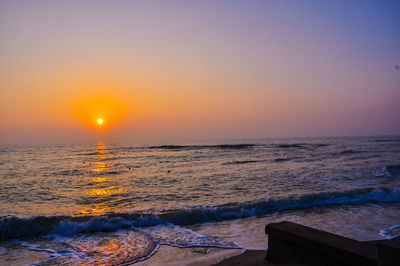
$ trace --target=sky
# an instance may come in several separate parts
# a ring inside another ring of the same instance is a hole
[[[400,64],[400,1],[84,1],[16,1],[0,0],[0,143],[70,143],[101,140],[117,142],[157,142],[181,140],[295,137],[389,135],[400,135],[400,71],[394,67]],[[103,124],[96,123],[101,117]]]

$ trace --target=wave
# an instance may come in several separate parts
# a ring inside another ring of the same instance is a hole
[[[84,173],[84,171],[77,169],[74,169],[70,170],[64,170],[57,173],[54,173],[54,175],[70,176],[83,175]]]
[[[234,165],[241,164],[258,163],[269,162],[272,160],[244,160],[242,161],[237,161],[225,162],[220,165]],[[279,163],[293,160],[294,159],[300,159],[297,157],[293,158],[279,158],[273,159],[272,162],[277,162]]]
[[[312,144],[316,147],[326,147],[330,145],[331,144],[323,143],[319,143],[317,144]]]
[[[202,149],[208,149],[212,148],[217,149],[241,149],[250,148],[256,146],[256,144],[242,143],[244,144],[227,144],[207,145],[166,145],[150,146],[147,148],[152,149],[158,149],[177,150],[181,150]]]
[[[70,176],[81,176],[87,174],[87,172],[82,170],[74,169],[72,170],[65,170],[57,173],[53,173],[53,175]],[[100,171],[102,172],[96,171],[90,171],[90,175],[96,176],[113,175],[119,175],[127,171],[120,171]],[[133,168],[139,168],[137,167],[130,167]],[[129,167],[128,168],[129,170]]]
[[[358,154],[363,152],[364,151],[359,151],[350,149],[348,150],[344,150],[340,152],[340,155],[354,154]]]
[[[237,161],[225,162],[221,164],[223,165],[235,165],[240,164],[257,163],[268,162],[271,160],[245,160],[241,161]],[[297,158],[277,158],[272,160],[274,162],[284,162],[289,161],[293,159],[299,159]]]
[[[271,160],[245,160],[241,161],[237,161],[225,162],[220,165],[236,165],[241,164],[258,163],[268,162]],[[273,159],[272,162],[279,162],[277,163],[289,161],[293,159],[299,159],[297,158],[275,158],[277,159]]]
[[[237,161],[225,162],[221,164],[223,165],[232,165],[243,164],[254,163],[265,162],[268,160],[245,160],[241,161]]]
[[[288,161],[291,159],[289,158],[277,158],[273,160],[276,162],[283,162]]]
[[[384,167],[384,172],[385,172],[387,176],[392,177],[400,176],[400,165],[389,165]]]
[[[123,147],[115,148],[113,149],[122,150],[150,149],[173,150],[185,150],[208,149],[244,149],[251,148],[257,146],[263,146],[269,148],[279,148],[283,149],[290,148],[312,148],[325,147],[331,145],[327,143],[288,143],[272,144],[268,144],[240,143],[237,144],[216,144],[194,145],[179,145],[171,144],[161,145],[147,146],[127,147]],[[95,151],[94,153],[89,153],[84,155],[98,155]]]
[[[98,161],[105,161],[105,162],[114,160],[127,159],[126,157],[120,157],[114,156],[116,157],[109,157],[95,160]]]
[[[400,139],[375,139],[377,140],[373,140],[373,142],[400,142]]]
[[[125,172],[126,171],[105,171],[99,172],[93,171],[92,170],[91,175],[100,176],[116,175],[119,175]]]
[[[99,151],[97,151],[85,153],[78,154],[84,156],[95,156],[97,155],[102,156],[106,154],[108,154],[106,155],[114,154],[114,152],[110,152],[111,149],[102,149]]]
[[[80,155],[84,155],[89,156],[98,155],[103,155],[103,153],[99,152],[90,152],[88,153],[84,153]]]
[[[388,165],[382,168],[376,168],[374,171],[375,176],[384,176],[391,177],[391,178],[400,176],[400,165]]]
[[[270,144],[261,144],[243,143],[238,144],[227,144],[205,145],[164,145],[150,146],[146,148],[153,149],[158,149],[177,150],[181,150],[204,149],[242,149],[251,148],[257,146],[263,146],[271,148],[278,148],[282,149],[293,148],[313,148],[324,147],[329,146],[329,144],[323,143],[314,144],[310,143],[292,143]]]
[[[157,213],[111,213],[106,216],[39,216],[28,218],[20,218],[12,216],[0,217],[0,240],[6,240],[11,238],[32,237],[42,235],[72,235],[80,233],[106,231],[113,231],[125,228],[138,227],[144,227],[169,224],[182,225],[247,217],[279,211],[336,205],[372,203],[400,202],[400,188],[396,187],[391,189],[387,188],[372,188],[358,189],[346,191],[328,192],[313,194],[307,194],[299,197],[277,198],[271,198],[266,200],[236,203],[232,203],[211,207],[198,206],[187,209],[175,210],[167,210]]]
[[[313,148],[324,147],[329,146],[331,144],[323,143],[319,143],[315,144],[311,143],[283,143],[279,144],[275,144],[271,146],[275,148],[288,149],[298,148],[303,149]]]
[[[279,148],[304,148],[306,144],[305,143],[301,143],[299,144],[277,144],[276,147]]]

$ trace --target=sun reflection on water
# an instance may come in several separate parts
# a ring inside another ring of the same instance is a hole
[[[91,178],[93,182],[97,182],[101,183],[109,181],[113,180],[112,179],[107,177],[93,177]]]
[[[103,172],[110,168],[111,166],[112,165],[106,162],[95,162],[91,165],[93,166],[91,170],[89,171],[96,172]],[[105,156],[101,156],[102,161],[103,160],[108,158]]]
[[[118,183],[118,176],[110,175],[106,174],[111,172],[113,165],[108,160],[114,157],[112,154],[108,152],[104,142],[97,142],[96,149],[91,155],[91,161],[89,172],[93,173],[94,176],[85,177],[91,180],[91,187],[85,191],[85,195],[89,195],[92,203],[91,205],[85,207],[78,212],[79,214],[94,215],[103,215],[117,210],[116,202],[116,198],[111,196],[114,196],[123,193],[124,189],[122,185]],[[96,176],[98,175],[106,175],[104,176]]]
[[[98,196],[96,197],[103,196],[110,196],[124,192],[122,187],[110,186],[112,187],[102,188],[95,188],[93,189],[88,193],[92,196]]]

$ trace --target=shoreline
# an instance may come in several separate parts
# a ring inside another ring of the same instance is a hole
[[[182,228],[186,231],[194,231],[194,235],[213,237],[226,241],[232,241],[244,249],[229,249],[210,247],[177,247],[165,245],[161,245],[158,251],[146,260],[133,264],[136,265],[189,265],[193,266],[202,265],[248,265],[250,261],[256,265],[279,265],[264,261],[268,244],[268,237],[265,233],[265,228],[267,224],[285,221],[293,222],[360,241],[368,241],[387,238],[379,232],[384,229],[388,236],[397,236],[397,230],[390,230],[394,225],[399,224],[400,203],[389,203],[380,205],[371,204],[364,206],[357,205],[351,206],[340,206],[325,208],[314,208],[306,210],[298,210],[279,213],[273,213],[261,216],[191,225]],[[31,250],[26,246],[22,246],[13,242],[8,245],[1,245],[0,250],[3,254],[0,258],[0,264],[4,264],[11,260],[16,263],[21,262],[28,262],[32,263],[50,258],[50,254]],[[47,242],[33,241],[29,244],[43,244],[42,248],[58,250],[64,248],[55,242]],[[68,261],[68,257],[61,256],[53,263]]]
[[[400,212],[400,205],[396,203],[394,204],[386,204],[382,206],[373,205],[361,206],[339,206],[328,208],[316,208],[308,211],[300,210],[271,214],[259,217],[253,217],[223,221],[215,223],[207,223],[188,226],[188,228],[202,235],[213,236],[233,241],[244,248],[240,250],[230,250],[218,248],[176,248],[168,246],[161,246],[159,251],[155,255],[144,262],[138,263],[138,265],[173,265],[177,263],[180,265],[249,265],[250,261],[254,265],[302,265],[300,264],[277,264],[264,260],[268,244],[268,237],[265,233],[265,226],[270,223],[274,222],[289,221],[312,227],[316,229],[336,234],[361,241],[368,241],[386,238],[378,233],[382,229],[391,227],[398,222],[398,215]],[[353,215],[362,213],[363,220],[357,215]],[[379,217],[386,217],[383,220]]]

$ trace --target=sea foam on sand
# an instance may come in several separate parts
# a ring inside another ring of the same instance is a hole
[[[190,226],[190,229],[204,235],[220,237],[220,239],[232,241],[245,248],[241,250],[232,250],[213,248],[179,248],[168,246],[161,246],[159,251],[153,256],[147,260],[139,263],[136,265],[176,265],[177,261],[181,265],[211,265],[219,262],[229,257],[237,256],[246,250],[266,250],[268,245],[268,237],[265,233],[265,225],[273,222],[290,221],[313,227],[322,230],[363,241],[380,239],[384,239],[384,236],[380,235],[380,231],[385,228],[389,228],[396,224],[400,224],[400,204],[390,204],[383,206],[374,205],[360,206],[354,206],[323,208],[317,208],[305,211],[299,210],[243,219],[239,219],[214,223],[207,223]]]

